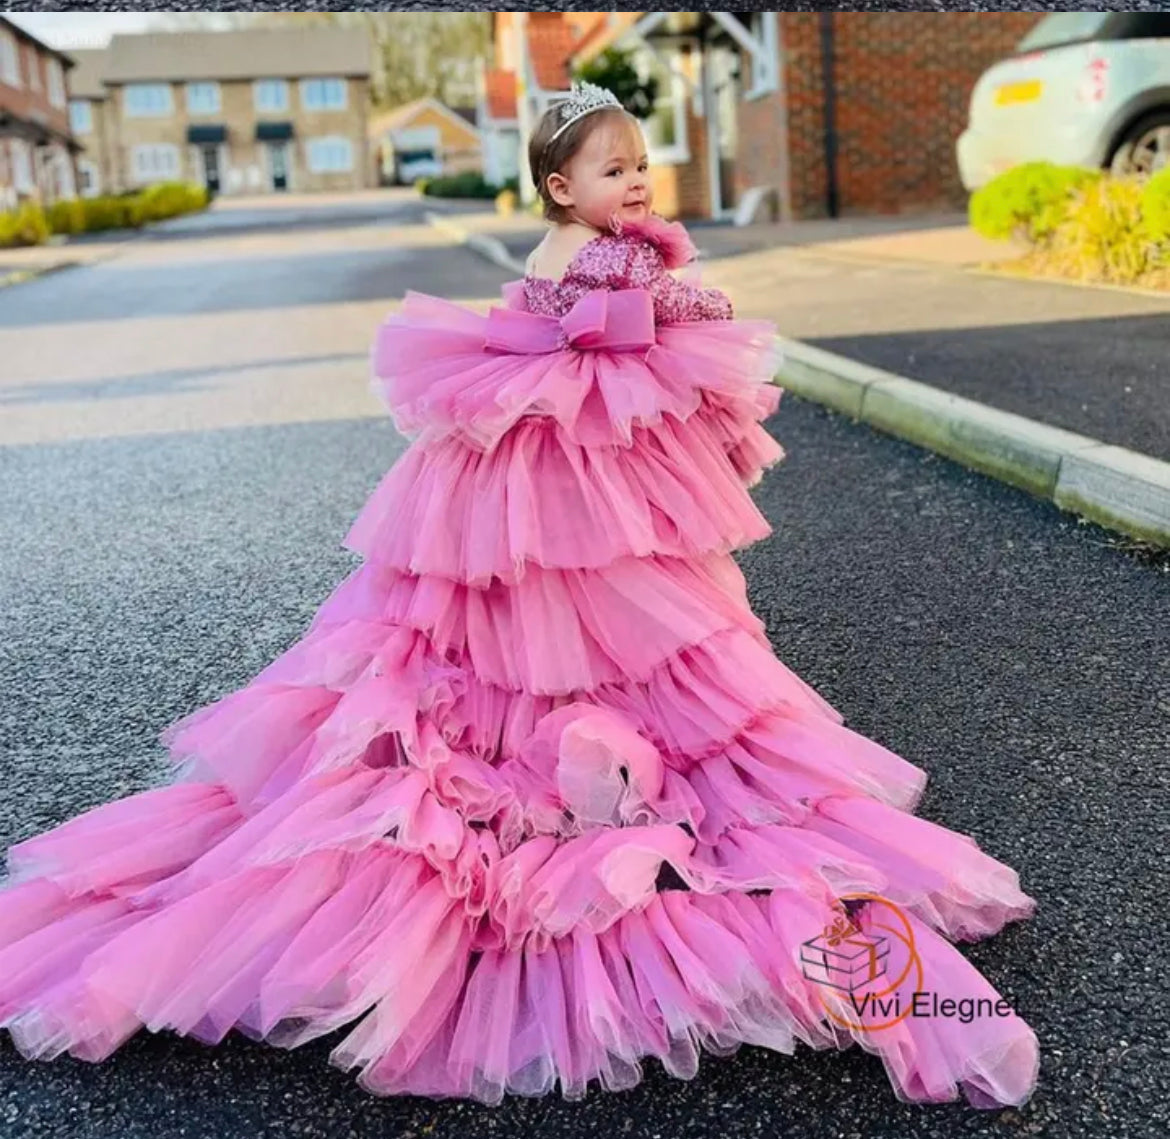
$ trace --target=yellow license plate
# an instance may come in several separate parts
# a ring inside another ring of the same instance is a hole
[[[1013,83],[1003,84],[996,89],[995,96],[996,105],[1004,106],[1035,101],[1042,96],[1044,85],[1041,80],[1030,80]]]

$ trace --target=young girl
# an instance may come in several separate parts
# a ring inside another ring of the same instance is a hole
[[[371,496],[344,540],[364,560],[322,605],[305,635],[244,687],[170,725],[160,737],[182,766],[168,785],[111,802],[12,847],[0,908],[0,1020],[25,1056],[104,1059],[144,1025],[218,1043],[233,1029],[286,1048],[351,1025],[330,1056],[370,1091],[499,1100],[506,1093],[584,1095],[593,1079],[609,1090],[636,1085],[648,1056],[682,1079],[695,1075],[703,1051],[725,1056],[745,1041],[785,1053],[858,1044],[879,1056],[899,1099],[926,1103],[965,1097],[979,1108],[1024,1103],[1037,1080],[1037,1039],[951,942],[988,936],[1035,910],[1014,873],[964,836],[914,816],[925,772],[844,725],[841,714],[775,657],[731,553],[771,532],[746,490],[784,454],[760,423],[778,408],[772,326],[734,319],[728,297],[671,275],[694,253],[683,229],[655,217],[644,142],[636,122],[606,93],[584,84],[543,117],[531,142],[531,168],[552,227],[502,304],[486,314],[416,293],[377,331],[374,384],[412,444]]]

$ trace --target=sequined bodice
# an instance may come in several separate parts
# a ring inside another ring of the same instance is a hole
[[[568,312],[586,293],[599,288],[609,289],[644,288],[653,294],[656,321],[661,324],[685,321],[732,319],[733,311],[729,298],[717,289],[700,287],[678,279],[667,270],[661,253],[642,236],[602,234],[588,242],[577,252],[560,281],[529,275],[524,278],[525,303],[530,311],[558,317]]]

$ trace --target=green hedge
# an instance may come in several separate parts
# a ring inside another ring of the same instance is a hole
[[[454,175],[420,179],[415,182],[415,188],[426,197],[454,198],[494,199],[503,189],[511,189],[518,193],[519,187],[517,179],[509,179],[502,185],[488,182],[480,172],[470,171]]]
[[[22,246],[42,244],[48,240],[51,231],[43,210],[37,203],[26,203],[16,210],[0,213],[0,247],[11,246]]]
[[[969,221],[977,232],[994,239],[1018,238],[1027,243],[1031,251],[1022,264],[1078,279],[1123,284],[1146,283],[1162,285],[1170,268],[1170,169],[1148,177],[1113,177],[1101,171],[1028,162],[1004,173],[971,195]]]
[[[124,228],[139,228],[145,224],[207,208],[209,196],[205,187],[187,182],[161,182],[143,189],[96,197],[65,200],[53,203],[46,208],[35,202],[26,203],[16,210],[0,214],[0,247],[44,244],[51,234],[74,234]]]

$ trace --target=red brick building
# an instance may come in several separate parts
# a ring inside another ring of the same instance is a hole
[[[590,43],[610,36],[633,22],[627,14],[559,12],[493,12],[492,17],[492,59],[483,60],[478,80],[477,125],[481,133],[485,178],[498,184],[518,175],[527,190],[521,141],[552,97],[568,88],[570,81],[570,63],[575,53],[585,49]]]
[[[11,208],[25,198],[38,198],[45,202],[76,196],[76,156],[81,148],[71,134],[68,104],[67,72],[75,65],[69,56],[46,45],[0,15],[0,209]]]
[[[664,213],[687,217],[729,217],[756,202],[773,202],[784,217],[931,210],[964,202],[953,146],[965,123],[969,93],[983,68],[1009,51],[1040,17],[1030,13],[645,12],[641,13],[496,13],[494,66],[485,71],[482,125],[507,121],[514,162],[527,126],[577,67],[611,44],[630,50],[639,69],[659,77],[659,103],[645,127],[655,169],[657,202]]]

